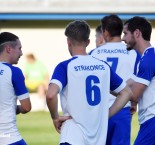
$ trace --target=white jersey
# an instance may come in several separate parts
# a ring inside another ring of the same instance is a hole
[[[75,56],[72,58],[57,65],[52,76],[51,83],[54,83],[58,85],[60,89],[60,96],[63,114],[67,116],[69,115],[72,116],[72,119],[66,121],[63,125],[61,131],[61,137],[60,142],[62,143],[67,142],[73,145],[98,145],[105,144],[107,131],[108,115],[109,108],[108,104],[109,98],[109,90],[115,91],[117,93],[123,89],[126,85],[123,81],[118,75],[114,73],[106,63],[95,58],[89,55],[85,56]]]
[[[126,46],[124,43],[120,42],[108,42],[110,43],[105,43],[105,44],[97,48],[96,48],[90,52],[91,55],[101,60],[102,60],[106,61],[117,74],[122,77],[125,81],[132,77],[133,77],[134,72],[136,72],[136,67],[140,56],[139,56],[135,50],[127,51]],[[109,106],[111,106],[116,98],[115,96],[111,95],[110,96],[110,102]],[[127,103],[125,107],[131,106],[130,105],[130,103]]]
[[[5,145],[13,143],[18,141],[22,139],[22,138],[18,131],[16,124],[16,108],[17,98],[20,100],[27,98],[29,95],[24,83],[24,77],[21,70],[18,68],[7,63],[4,63],[0,62],[0,145]]]
[[[137,71],[137,77],[136,81],[143,84],[147,86],[147,87],[142,96],[139,100],[138,104],[138,108],[139,122],[141,124],[148,120],[149,119],[153,117],[155,117],[155,48],[151,47],[149,48],[147,48],[143,54],[139,63]]]

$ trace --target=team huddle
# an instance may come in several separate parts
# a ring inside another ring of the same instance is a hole
[[[66,26],[65,33],[67,40],[68,50],[72,58],[61,62],[56,66],[49,82],[48,89],[46,93],[46,100],[48,108],[56,130],[60,133],[60,145],[130,145],[131,133],[131,124],[132,116],[137,110],[140,127],[138,134],[133,145],[155,145],[155,70],[155,48],[150,43],[152,28],[151,23],[143,17],[136,16],[124,22],[115,14],[106,16],[101,19],[101,25],[96,28],[96,48],[87,53],[86,48],[89,44],[90,26],[85,20],[76,20],[70,23]],[[0,96],[0,145],[27,145],[17,129],[16,122],[16,115],[20,113],[25,114],[31,110],[31,104],[28,91],[25,84],[24,76],[20,68],[12,65],[17,64],[19,59],[22,54],[21,43],[17,35],[7,32],[2,32],[0,35]],[[63,115],[59,115],[58,108],[58,94],[60,94],[61,107]],[[15,104],[18,98],[20,105]]]

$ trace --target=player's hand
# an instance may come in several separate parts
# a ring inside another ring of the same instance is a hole
[[[58,118],[54,119],[53,120],[53,121],[55,128],[59,134],[61,131],[61,127],[64,121],[65,121],[72,118],[71,116],[59,116]]]
[[[137,103],[133,102],[131,102],[131,104],[130,111],[131,115],[135,114],[137,110]]]
[[[131,115],[135,114],[137,110],[137,106],[131,106],[130,111]]]

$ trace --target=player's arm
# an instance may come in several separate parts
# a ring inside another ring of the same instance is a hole
[[[58,133],[60,133],[61,127],[63,122],[71,118],[70,116],[59,116],[58,109],[58,100],[57,96],[59,91],[59,86],[53,83],[51,83],[48,88],[46,96],[47,105],[49,109],[51,115],[52,121],[53,119],[53,123],[55,127],[55,129],[56,129]]]
[[[130,88],[126,85],[126,87],[117,94],[117,97],[115,101],[111,107],[109,109],[109,117],[113,116],[115,114],[124,107],[131,98],[132,94],[132,92]]]
[[[24,114],[30,111],[31,109],[31,104],[28,91],[25,84],[25,79],[23,74],[21,70],[22,69],[16,68],[18,67],[13,67],[12,76],[12,81],[14,88],[15,93],[20,103],[20,105],[17,105],[16,110],[16,114],[22,113],[23,114]]]
[[[30,98],[25,98],[27,99],[19,100],[20,101],[20,105],[17,105],[16,112],[16,114],[22,113],[23,114],[28,113],[31,109],[31,105]]]
[[[133,79],[129,78],[131,79],[127,80],[127,83],[131,89],[133,93],[132,97],[131,98],[131,107],[130,111],[132,115],[136,112],[137,108],[138,101],[139,99],[142,95],[147,86],[147,85],[141,83],[135,82]]]
[[[127,82],[124,82],[122,78],[119,76],[110,68],[110,86],[111,94],[113,91],[113,95],[114,93],[116,97],[117,97],[115,101],[109,109],[109,117],[110,117],[122,109],[127,103],[131,98],[132,94],[132,91],[131,90],[126,83]]]
[[[150,56],[145,56],[147,57],[143,56],[145,57],[145,61],[140,61],[139,65],[138,72],[135,78],[133,78],[134,80],[133,79],[131,84],[131,82],[131,78],[129,81],[130,81],[131,85],[130,83],[130,86],[133,92],[132,100],[136,102],[138,102],[140,98],[141,96],[142,98],[142,95],[147,87],[149,86],[151,81],[154,76],[155,73],[154,68],[154,64],[152,63],[147,63],[150,62],[152,60]]]
[[[127,83],[131,89],[133,93],[133,95],[131,99],[131,101],[136,102],[134,103],[138,102],[139,99],[142,95],[147,86],[147,85],[137,82],[132,79],[129,79],[127,82]]]
[[[46,95],[46,99],[47,105],[49,109],[51,116],[52,119],[55,119],[59,117],[58,110],[58,100],[57,95],[59,91],[59,89],[58,85],[57,85],[53,83],[51,83],[48,88]]]

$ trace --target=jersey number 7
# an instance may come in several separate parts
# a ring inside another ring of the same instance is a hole
[[[114,72],[116,72],[117,67],[118,63],[118,58],[117,57],[113,57],[113,58],[108,57],[107,60],[108,63],[111,67]],[[111,65],[109,64],[111,61]]]

